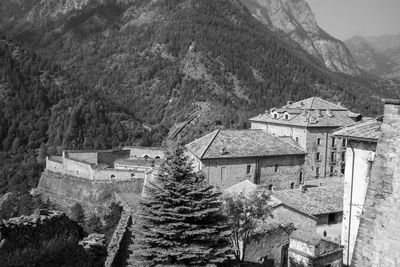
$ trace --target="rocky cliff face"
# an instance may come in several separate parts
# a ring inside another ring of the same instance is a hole
[[[381,76],[390,73],[395,64],[392,60],[381,53],[370,44],[366,39],[362,37],[357,36],[345,41],[346,44],[355,59],[360,67],[361,68],[376,75]]]
[[[241,0],[251,11],[254,16],[265,24],[271,29],[283,31],[289,38],[299,44],[302,48],[325,64],[329,69],[336,72],[340,72],[352,75],[360,75],[360,70],[346,47],[342,42],[332,37],[318,26],[314,15],[308,4],[303,0]]]

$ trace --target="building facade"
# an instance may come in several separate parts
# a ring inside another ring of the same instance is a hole
[[[343,249],[340,245],[336,243],[322,238],[315,233],[311,233],[300,230],[296,230],[291,234],[290,239],[290,243],[288,251],[289,264],[287,265],[290,267],[341,267],[343,266],[342,257]]]
[[[344,181],[343,216],[342,233],[341,242],[344,247],[343,254],[343,263],[349,266],[352,260],[354,248],[360,223],[360,219],[364,209],[365,199],[372,168],[375,157],[376,149],[380,133],[380,128],[382,124],[382,117],[366,120],[352,125],[340,128],[333,133],[336,137],[346,139],[348,145],[346,155],[346,167]]]
[[[346,141],[335,137],[331,135],[332,131],[340,127],[351,124],[362,118],[359,114],[353,113],[340,105],[334,104],[317,97],[313,97],[297,102],[293,103],[289,101],[286,106],[279,108],[273,108],[258,116],[250,119],[251,125],[251,129],[260,129],[279,137],[290,137],[303,149],[308,153],[306,157],[305,166],[305,179],[308,180],[333,177],[338,177],[344,174],[346,145]]]
[[[260,130],[217,130],[187,145],[189,155],[193,160],[196,170],[203,171],[207,178],[208,183],[224,189],[247,179],[256,184],[262,184],[266,186],[270,189],[282,189],[297,188],[303,181],[304,164],[306,152],[299,147],[284,141],[265,132]]]

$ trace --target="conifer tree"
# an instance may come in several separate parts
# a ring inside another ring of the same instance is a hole
[[[226,218],[222,215],[222,204],[219,199],[220,193],[214,187],[207,185],[203,174],[195,172],[189,159],[185,154],[184,146],[179,145],[168,149],[166,153],[166,159],[160,167],[158,173],[152,182],[147,185],[146,196],[140,203],[138,212],[132,227],[133,237],[131,249],[133,253],[131,257],[130,264],[134,266],[151,266],[167,264],[196,266],[214,262],[221,262],[226,259],[230,249],[228,240],[229,232],[225,222]]]

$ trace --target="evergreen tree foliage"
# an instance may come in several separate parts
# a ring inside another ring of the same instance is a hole
[[[85,231],[90,234],[91,233],[102,233],[103,229],[103,226],[101,222],[100,218],[95,215],[92,215],[86,222],[85,227]]]
[[[103,230],[106,236],[107,243],[109,242],[120,220],[123,209],[120,205],[114,202],[112,202],[109,208],[109,212],[104,216],[104,221],[105,225]]]
[[[85,215],[84,210],[81,204],[80,203],[76,203],[75,205],[71,207],[71,219],[75,221],[80,225],[83,226],[85,223]]]
[[[136,266],[153,266],[157,264],[165,264],[202,265],[211,262],[221,262],[225,260],[230,250],[227,240],[229,234],[227,230],[225,218],[222,214],[222,204],[219,199],[221,193],[211,186],[207,185],[203,174],[195,172],[189,159],[185,154],[184,146],[179,145],[167,149],[166,159],[160,168],[158,174],[147,188],[148,195],[141,201],[136,220],[133,224],[133,239],[131,263]]]

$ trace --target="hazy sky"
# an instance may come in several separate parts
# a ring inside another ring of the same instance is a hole
[[[379,36],[385,34],[395,34],[400,33],[400,0],[306,0],[309,4],[316,16],[319,25],[327,32],[337,38],[343,40],[355,35],[368,36]]]

